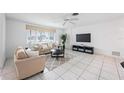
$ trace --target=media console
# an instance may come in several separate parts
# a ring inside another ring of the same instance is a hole
[[[77,45],[72,45],[72,50],[82,52],[92,54],[94,54],[94,47],[87,46]]]

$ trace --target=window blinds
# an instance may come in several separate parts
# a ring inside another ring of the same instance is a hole
[[[26,25],[26,30],[28,30],[33,31],[31,30],[36,31],[49,32],[55,32],[56,30],[56,29],[48,27],[38,26],[27,24]]]

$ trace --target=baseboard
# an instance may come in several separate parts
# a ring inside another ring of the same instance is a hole
[[[104,55],[116,58],[123,59],[124,59],[124,56],[118,56],[112,55],[112,51],[106,51],[101,49],[95,48],[94,50],[94,54],[103,55]],[[73,49],[69,48],[66,47],[67,50],[71,50]]]
[[[0,69],[2,69],[4,66],[6,61],[6,57],[4,60],[0,65]]]

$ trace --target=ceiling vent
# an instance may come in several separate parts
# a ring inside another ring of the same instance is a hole
[[[120,52],[116,51],[112,51],[112,55],[116,56],[120,56]]]

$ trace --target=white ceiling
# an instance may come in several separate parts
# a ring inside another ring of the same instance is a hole
[[[73,17],[71,15],[71,13],[8,13],[6,14],[7,18],[9,18],[14,19],[22,21],[29,23],[32,23],[42,25],[54,27],[61,28],[63,28],[63,25],[61,25],[65,22],[63,21],[66,17],[67,18]],[[77,16],[74,16],[80,20],[77,21],[73,21],[76,23],[76,27],[77,26],[89,25],[103,22],[108,21],[114,20],[124,16],[124,13],[81,13]],[[65,27],[66,27],[70,24],[66,24]]]

